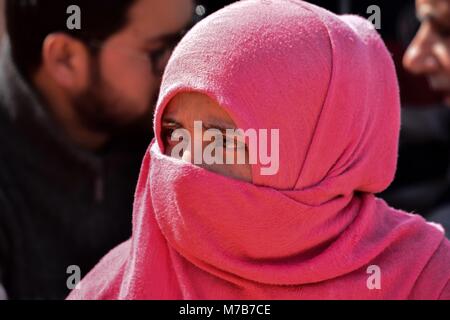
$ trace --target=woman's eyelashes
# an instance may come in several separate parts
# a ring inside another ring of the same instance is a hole
[[[237,150],[242,150],[246,148],[245,142],[241,141],[242,140],[238,137],[234,135],[232,136],[228,136],[224,134],[221,134],[223,146],[225,149],[234,151]]]
[[[213,143],[218,147],[222,147],[224,151],[228,151],[245,150],[247,146],[243,140],[239,136],[233,135],[229,135],[217,129],[211,141],[203,141],[203,134],[198,143],[206,144]],[[192,136],[186,137],[186,133],[189,132],[181,126],[172,122],[171,124],[163,125],[162,130],[162,139],[166,147],[173,146],[183,141],[188,138],[192,144]]]
[[[165,144],[165,147],[172,146],[173,146],[180,142],[180,140],[178,136],[177,138],[176,131],[177,129],[181,129],[181,126],[177,125],[178,124],[170,123],[172,124],[163,125],[161,134],[162,136],[163,143]]]

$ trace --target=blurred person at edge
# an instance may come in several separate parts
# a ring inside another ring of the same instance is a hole
[[[0,295],[12,299],[63,299],[70,290],[71,265],[77,266],[82,275],[93,267],[104,254],[131,235],[131,211],[134,190],[142,158],[151,138],[151,116],[158,92],[161,76],[173,48],[185,30],[192,22],[193,4],[191,0],[41,0],[27,1],[5,0],[7,33],[1,43],[0,75]],[[67,25],[69,5],[78,5],[81,10],[81,29],[69,30]]]
[[[416,15],[420,22],[420,27],[405,54],[403,60],[403,64],[406,69],[413,74],[426,76],[431,88],[442,95],[443,104],[450,108],[450,0],[416,0]],[[423,126],[425,122],[432,124],[432,130],[421,130],[427,132],[432,131],[438,133],[443,136],[442,139],[448,139],[450,135],[450,111],[446,108],[439,108],[439,110],[416,112],[416,122],[423,121],[422,125],[418,124],[417,128]],[[449,232],[450,228],[450,191],[448,175],[443,187],[440,191],[435,192],[436,200],[431,209],[428,219],[443,224],[447,232],[447,237],[450,236]],[[405,119],[405,123],[409,123],[414,122],[414,116],[412,113],[410,119]]]
[[[4,0],[0,0],[0,39],[1,39],[4,33],[4,12],[3,14],[4,6]]]

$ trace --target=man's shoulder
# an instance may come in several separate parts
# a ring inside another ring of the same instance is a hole
[[[8,117],[0,105],[0,216],[4,215],[11,202],[9,195],[15,185],[14,181],[17,170],[20,170],[19,163],[21,163],[20,155],[17,151],[22,147],[16,131],[13,126]]]
[[[0,140],[4,140],[12,137],[10,136],[14,134],[15,134],[13,124],[10,113],[8,110],[7,102],[3,101],[0,98],[0,131],[1,135],[0,136]],[[4,144],[0,144],[1,147]]]
[[[5,161],[11,162],[12,161],[17,161],[16,157],[17,158],[15,150],[20,150],[26,148],[23,136],[20,129],[16,125],[8,109],[7,102],[0,100],[0,165]]]

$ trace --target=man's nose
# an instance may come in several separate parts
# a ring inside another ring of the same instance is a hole
[[[433,54],[433,49],[434,41],[432,37],[427,30],[420,29],[417,34],[408,48],[403,58],[403,64],[406,69],[412,73],[417,74],[427,74],[435,72],[439,67],[438,62],[436,58]]]

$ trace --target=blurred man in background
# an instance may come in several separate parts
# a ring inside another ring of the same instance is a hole
[[[416,0],[416,14],[421,23],[420,28],[405,54],[404,59],[404,65],[411,73],[426,75],[432,88],[441,93],[445,104],[450,108],[450,0]]]
[[[4,0],[0,0],[0,41],[4,33],[5,24],[4,21]]]
[[[4,33],[4,14],[3,12],[4,8],[4,4],[3,0],[0,0],[0,42]],[[5,290],[1,284],[0,285],[0,300],[3,300],[7,298],[7,296]]]
[[[432,89],[441,94],[443,103],[450,108],[450,0],[416,0],[416,14],[421,23],[419,30],[405,53],[403,61],[404,66],[411,72],[418,75],[425,75]],[[441,132],[441,135],[450,135],[450,123],[448,111],[443,109],[432,112],[422,113],[418,118],[416,122],[426,122],[432,123],[431,130],[420,130],[423,132]],[[434,205],[435,209],[427,219],[443,224],[447,231],[447,236],[450,236],[450,188],[447,187]],[[446,185],[449,186],[448,178]],[[444,128],[442,131],[438,128]],[[439,195],[440,191],[435,193]]]
[[[173,48],[192,19],[192,0],[5,0],[7,36],[3,37],[0,60],[0,284],[10,299],[63,299],[73,284],[68,278],[77,279],[77,272],[81,271],[81,277],[109,250],[130,236],[133,195],[142,157],[151,138],[151,117],[163,70]],[[67,7],[75,4],[81,9],[80,29],[69,29]]]

